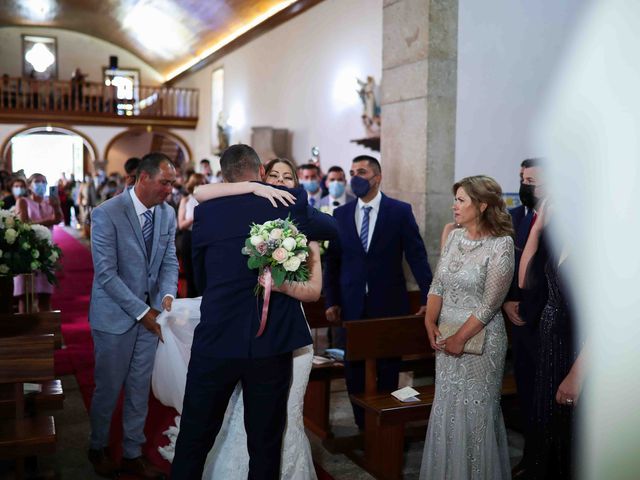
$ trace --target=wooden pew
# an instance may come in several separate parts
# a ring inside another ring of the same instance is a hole
[[[0,337],[5,336],[16,336],[28,334],[31,335],[50,334],[54,334],[54,343],[56,350],[62,347],[61,321],[61,312],[59,311],[47,311],[30,313],[14,314],[0,314]]]
[[[322,439],[327,439],[333,436],[329,422],[330,404],[331,380],[344,377],[344,366],[342,362],[336,361],[319,365],[314,364],[311,371],[309,381],[305,395],[303,414],[305,427]],[[338,326],[326,321],[324,298],[314,302],[303,303],[305,315],[311,329],[333,327]]]
[[[379,479],[401,479],[402,475],[405,424],[409,422],[427,420],[434,399],[434,385],[415,388],[420,392],[419,402],[404,403],[397,400],[387,392],[377,392],[377,376],[376,359],[383,358],[400,357],[407,355],[428,354],[432,359],[436,356],[429,347],[423,317],[409,316],[344,322],[344,326],[347,330],[347,342],[346,355],[348,360],[365,360],[365,393],[351,396],[352,401],[365,409],[364,457],[361,461],[362,466]],[[510,376],[505,378],[503,385],[503,395],[514,395],[516,391],[514,379]],[[424,358],[423,362],[428,363],[430,358]]]
[[[19,314],[0,314],[0,337],[49,334],[54,335],[54,349],[62,348],[61,319],[60,310]],[[41,382],[41,392],[32,392],[24,395],[26,412],[32,413],[37,410],[43,411],[63,408],[64,394],[61,381],[57,379]],[[11,385],[0,385],[0,418],[13,418],[15,411],[14,405],[16,401],[15,392]]]
[[[53,379],[54,371],[54,338],[52,334],[44,335],[6,337],[0,338],[0,384],[13,384],[16,398],[15,409],[15,419],[0,421],[0,459],[16,459],[16,478],[22,478],[24,474],[24,457],[53,453],[55,449],[56,436],[53,416],[43,416],[25,417],[25,407],[23,391],[23,382],[43,382]]]

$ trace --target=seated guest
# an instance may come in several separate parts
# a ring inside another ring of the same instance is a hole
[[[320,168],[314,164],[310,163],[309,164],[305,164],[299,167],[298,172],[298,177],[300,185],[302,185],[307,192],[309,205],[315,208],[319,208],[322,197],[321,180]]]
[[[58,197],[46,197],[47,191],[47,179],[43,174],[35,173],[29,179],[30,195],[18,197],[16,205],[16,213],[23,222],[45,226],[52,230],[54,226],[62,221],[63,216]],[[34,291],[37,297],[38,311],[51,311],[51,296],[54,290],[53,285],[49,283],[45,275],[40,272],[36,272],[34,280]],[[19,275],[14,278],[14,296],[19,298],[19,311],[22,313],[26,312],[26,288],[25,275]]]
[[[326,270],[324,285],[327,319],[333,322],[392,316],[406,315],[410,313],[410,305],[403,268],[403,256],[408,263],[421,291],[422,302],[425,303],[432,276],[427,257],[427,253],[410,205],[382,194],[380,190],[382,175],[380,163],[373,157],[364,155],[354,158],[351,169],[351,188],[358,199],[334,210],[333,214],[338,223],[339,239],[330,242],[326,254]],[[378,390],[391,391],[397,389],[400,363],[398,359],[378,360]],[[347,362],[345,364],[345,376],[349,393],[354,394],[364,392],[364,362]],[[364,410],[352,403],[356,425],[364,429]],[[339,337],[337,345],[343,347],[345,342]]]
[[[346,192],[346,179],[344,171],[340,166],[332,166],[328,171],[325,181],[325,185],[329,193],[321,199],[319,205],[321,209],[326,210],[330,213],[336,208],[356,199],[354,197]]]
[[[584,355],[581,351],[577,328],[569,300],[566,285],[566,253],[556,255],[545,240],[544,232],[548,208],[541,206],[537,212],[537,218],[531,228],[521,259],[518,278],[519,287],[525,292],[530,288],[537,289],[540,283],[548,288],[547,300],[537,323],[538,347],[532,403],[533,411],[532,427],[527,440],[530,452],[526,459],[524,478],[538,480],[550,478],[574,479],[575,415],[574,409],[580,396],[582,385]]]
[[[429,343],[436,353],[435,396],[429,420],[420,475],[421,479],[465,480],[470,479],[511,479],[506,431],[500,407],[501,390],[507,347],[507,338],[501,307],[512,280],[514,264],[513,231],[500,186],[490,177],[473,175],[453,185],[455,222],[463,227],[451,232],[443,249],[428,297],[425,320]],[[477,335],[484,335],[481,352],[465,353],[465,344]],[[442,332],[449,331],[449,335],[443,338]]]

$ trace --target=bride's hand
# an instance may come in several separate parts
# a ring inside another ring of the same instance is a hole
[[[252,183],[253,188],[252,191],[254,195],[268,199],[274,207],[278,206],[276,202],[277,201],[281,202],[284,207],[295,204],[296,200],[296,197],[290,193],[284,190],[282,190],[269,186],[258,183]]]
[[[284,288],[284,284],[279,287],[276,286],[273,280],[273,278],[270,279],[271,284],[271,288],[272,292],[278,292],[283,293]],[[258,281],[259,283],[262,287],[266,289],[267,285],[267,282],[265,278],[265,274],[264,273],[260,275],[259,274]]]

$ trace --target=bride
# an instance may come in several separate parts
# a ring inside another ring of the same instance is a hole
[[[164,342],[158,345],[152,379],[153,393],[163,404],[174,407],[181,414],[193,333],[200,319],[200,298],[190,299],[176,299],[173,303],[171,312],[163,312],[157,319],[161,326]],[[281,468],[281,479],[301,480],[316,479],[309,442],[304,431],[303,416],[303,403],[313,358],[313,345],[308,345],[293,352],[293,375],[287,405],[287,423],[283,440]],[[248,475],[249,460],[244,422],[244,411],[241,387],[238,383],[230,399],[223,424],[205,464],[203,479],[246,479]],[[320,295],[322,280],[319,245],[315,242],[309,242],[310,253],[309,260],[310,277],[308,283],[286,282],[279,288],[272,284],[273,291],[283,293],[301,301],[316,301]],[[219,197],[252,193],[269,199],[272,203],[282,199],[282,191],[253,182],[211,184],[198,187],[193,194],[199,202]],[[265,165],[265,183],[293,188],[299,187],[294,165],[287,159],[274,159]],[[166,432],[171,441],[170,445],[159,448],[160,453],[171,462],[179,427],[179,417],[176,417],[176,427],[172,427]],[[265,287],[265,280],[261,277],[258,282]]]

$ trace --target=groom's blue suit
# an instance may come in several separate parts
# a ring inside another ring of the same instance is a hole
[[[200,323],[195,330],[187,379],[180,430],[171,476],[177,480],[201,478],[205,459],[219,431],[230,396],[238,381],[242,382],[251,478],[279,479],[280,452],[286,417],[286,404],[291,375],[291,351],[313,342],[299,301],[279,293],[272,293],[266,329],[261,337],[256,338],[262,309],[262,300],[254,295],[258,272],[247,268],[247,256],[241,253],[252,223],[261,224],[269,220],[290,216],[309,240],[335,239],[337,232],[334,219],[308,206],[306,193],[302,189],[292,190],[297,200],[293,206],[273,208],[267,200],[251,195],[227,197],[206,202],[195,208],[192,240],[195,280],[203,294]]]
[[[165,203],[155,206],[150,255],[146,248],[139,219],[129,189],[123,192],[92,211],[92,256],[95,270],[89,314],[95,353],[95,390],[90,411],[91,427],[91,448],[97,450],[107,446],[111,416],[123,386],[125,391],[123,418],[123,448],[126,459],[140,456],[145,439],[143,430],[147,411],[151,375],[158,338],[136,320],[150,307],[160,311],[163,296],[177,294],[178,266],[174,243],[176,223],[173,209]]]

